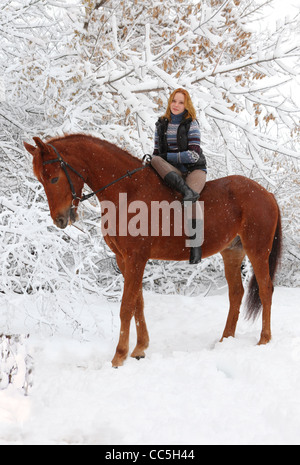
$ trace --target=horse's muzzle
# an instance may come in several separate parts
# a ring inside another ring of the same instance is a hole
[[[61,229],[65,229],[67,226],[73,224],[78,218],[77,211],[76,213],[76,208],[72,207],[65,212],[66,213],[60,214],[55,218],[54,223],[57,227]]]

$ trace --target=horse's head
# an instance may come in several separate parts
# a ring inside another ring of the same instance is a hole
[[[51,216],[56,226],[62,229],[76,221],[77,217],[77,209],[82,190],[84,184],[84,180],[78,172],[64,160],[68,157],[68,153],[63,149],[61,154],[53,145],[43,143],[37,136],[34,140],[36,143],[36,147],[24,142],[25,149],[33,156],[33,165],[34,173],[43,186],[46,193],[49,205]]]

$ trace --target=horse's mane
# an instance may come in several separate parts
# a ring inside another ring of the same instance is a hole
[[[47,143],[53,143],[57,142],[76,138],[77,139],[86,139],[91,142],[95,143],[100,146],[109,148],[110,150],[115,152],[117,156],[120,155],[126,156],[129,160],[133,161],[142,162],[142,160],[129,153],[129,152],[123,149],[112,143],[94,136],[87,134],[79,133],[77,134],[66,134],[63,136],[52,138],[48,140],[47,139]]]

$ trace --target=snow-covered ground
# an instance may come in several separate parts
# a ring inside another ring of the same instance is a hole
[[[30,333],[26,348],[34,360],[33,386],[25,397],[17,379],[7,389],[0,391],[0,444],[94,444],[117,445],[165,444],[174,445],[207,444],[300,444],[300,313],[299,309],[300,289],[275,288],[273,312],[273,340],[268,346],[256,347],[261,327],[260,322],[248,323],[241,315],[236,338],[219,343],[227,315],[228,304],[226,292],[205,297],[188,297],[145,293],[146,314],[151,340],[146,359],[139,361],[128,359],[123,367],[116,370],[111,368],[110,361],[114,353],[119,331],[119,306],[95,295],[81,295],[70,302],[62,296],[59,303],[66,313],[57,310],[57,322],[52,321],[56,311],[49,297],[38,299],[32,296],[0,297],[2,325],[7,325],[16,332]],[[132,324],[131,347],[135,345],[135,330]],[[43,319],[39,311],[43,305]],[[51,314],[51,325],[46,317]]]

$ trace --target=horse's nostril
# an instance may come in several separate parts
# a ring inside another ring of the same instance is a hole
[[[58,228],[62,229],[66,228],[68,222],[65,217],[58,217],[57,219],[56,217],[55,223]]]

